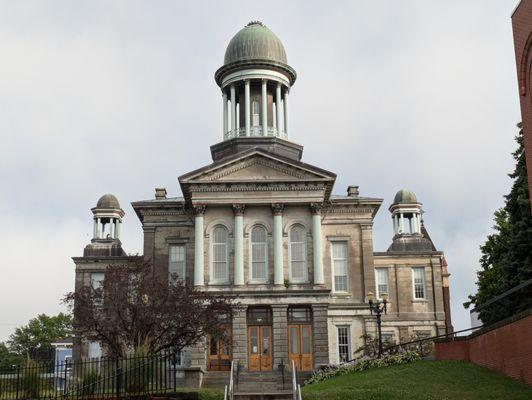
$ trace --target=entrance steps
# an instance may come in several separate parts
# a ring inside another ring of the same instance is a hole
[[[222,389],[229,384],[230,372],[228,371],[206,371],[203,377],[202,383],[202,387],[207,388],[213,388]]]

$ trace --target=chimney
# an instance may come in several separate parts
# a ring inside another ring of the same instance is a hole
[[[155,199],[160,200],[166,199],[167,192],[165,188],[155,188]]]
[[[347,194],[350,198],[351,197],[357,198],[359,195],[359,186],[348,186],[347,190]]]

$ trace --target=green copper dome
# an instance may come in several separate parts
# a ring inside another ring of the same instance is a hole
[[[400,189],[395,196],[394,200],[394,204],[409,204],[416,203],[418,202],[416,196],[412,191],[405,189]]]
[[[238,62],[254,60],[272,61],[276,63],[287,64],[287,59],[285,50],[283,45],[277,36],[269,29],[260,22],[254,20],[237,33],[230,42],[225,52],[224,63],[226,65]]]

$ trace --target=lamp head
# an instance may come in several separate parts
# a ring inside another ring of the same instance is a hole
[[[388,293],[384,292],[382,293],[381,294],[381,299],[384,301],[382,302],[387,302],[388,298]]]
[[[367,300],[369,303],[373,303],[374,299],[375,299],[374,294],[374,293],[370,291],[370,292],[367,293]]]

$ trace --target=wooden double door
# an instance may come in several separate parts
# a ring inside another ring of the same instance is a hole
[[[312,346],[312,331],[311,324],[288,324],[289,344],[289,356],[290,368],[292,368],[292,362],[295,362],[296,370],[301,371],[313,371]]]
[[[253,325],[248,327],[248,369],[251,371],[263,371],[272,370],[272,329],[271,325]]]
[[[222,337],[216,338],[211,336],[209,339],[208,369],[215,371],[230,371],[231,367],[232,353],[232,331],[229,325],[224,328],[224,333]]]

